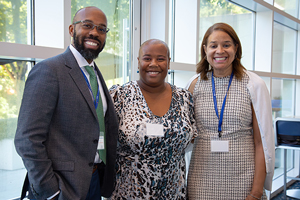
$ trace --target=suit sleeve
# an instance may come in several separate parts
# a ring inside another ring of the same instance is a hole
[[[15,139],[15,146],[18,153],[22,158],[27,171],[31,189],[37,200],[38,199],[45,199],[59,191],[58,181],[52,169],[52,163],[47,154],[47,150],[46,145],[49,134],[49,128],[51,123],[51,119],[55,110],[58,97],[58,83],[55,72],[51,67],[46,65],[42,62],[34,66],[30,73],[26,82],[21,106],[18,121],[17,129]]]

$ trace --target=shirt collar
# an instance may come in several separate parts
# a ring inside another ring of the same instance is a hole
[[[94,61],[90,62],[92,63],[90,65],[86,60],[78,51],[74,46],[70,44],[70,46],[69,46],[71,51],[73,54],[80,68],[81,66],[81,68],[88,65],[94,67]]]

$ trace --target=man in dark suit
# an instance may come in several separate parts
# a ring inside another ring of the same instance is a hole
[[[26,82],[22,103],[20,110],[15,141],[16,150],[22,158],[27,171],[28,179],[24,180],[30,187],[24,185],[23,190],[29,189],[29,199],[51,199],[68,200],[101,199],[100,195],[108,198],[114,189],[116,148],[118,131],[118,124],[113,104],[103,78],[97,66],[93,61],[104,48],[108,30],[106,16],[101,10],[95,7],[86,7],[76,12],[73,22],[69,27],[69,33],[73,38],[73,42],[64,53],[38,63],[31,71]],[[93,74],[95,82],[91,83]],[[92,89],[96,83],[96,91]],[[87,68],[91,69],[92,75]]]

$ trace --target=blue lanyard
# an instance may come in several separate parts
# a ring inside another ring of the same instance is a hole
[[[219,137],[221,137],[222,127],[221,129],[223,118],[223,116],[225,105],[227,94],[229,90],[233,77],[234,74],[233,71],[232,71],[229,82],[226,94],[224,98],[221,111],[220,116],[219,118],[218,112],[217,101],[216,97],[215,84],[213,74],[213,70],[212,72],[212,79],[211,77],[212,83],[212,88],[214,104],[215,111],[217,116],[219,120],[218,129]]]
[[[89,82],[85,74],[81,68],[80,68],[83,74],[88,87],[92,95],[93,100],[95,108],[96,109],[97,109],[99,101],[100,92],[99,90],[99,86],[98,89],[96,97],[96,101],[94,98],[94,96]],[[96,76],[97,77],[97,81],[98,81],[98,77]]]

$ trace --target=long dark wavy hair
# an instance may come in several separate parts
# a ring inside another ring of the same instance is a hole
[[[206,32],[203,38],[201,46],[201,59],[197,66],[196,73],[200,73],[202,81],[203,80],[208,80],[207,75],[208,72],[212,70],[206,58],[207,56],[204,49],[204,46],[207,46],[208,39],[209,37],[213,32],[218,30],[227,33],[232,39],[236,47],[237,44],[237,49],[235,58],[232,64],[234,74],[238,80],[242,80],[241,79],[244,73],[245,68],[240,62],[242,54],[242,49],[240,41],[236,33],[233,28],[229,25],[225,23],[216,23],[210,27]]]

